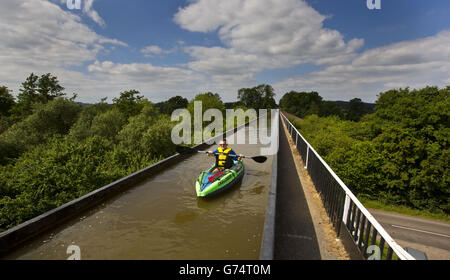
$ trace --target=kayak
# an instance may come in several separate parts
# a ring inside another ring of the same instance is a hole
[[[237,183],[243,177],[244,173],[244,164],[242,159],[238,161],[234,159],[234,164],[229,170],[221,172],[214,174],[210,173],[215,169],[215,165],[211,166],[210,168],[205,171],[201,172],[196,182],[196,192],[198,197],[207,197],[221,192],[231,187]]]

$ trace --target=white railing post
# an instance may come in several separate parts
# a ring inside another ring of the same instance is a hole
[[[346,194],[344,206],[342,219],[343,219],[344,224],[347,224],[347,221],[350,203],[350,197]]]
[[[304,168],[307,169],[308,168],[308,164],[309,152],[310,148],[309,150],[309,145],[307,145],[307,152],[305,166]]]

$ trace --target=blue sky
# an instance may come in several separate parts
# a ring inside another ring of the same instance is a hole
[[[66,0],[8,0],[0,2],[0,31],[5,35],[0,45],[0,84],[5,84],[17,94],[21,83],[32,72],[40,74],[50,72],[57,76],[68,93],[77,92],[79,101],[96,102],[105,96],[110,101],[123,90],[138,89],[149,101],[158,102],[179,94],[191,100],[198,93],[210,91],[219,93],[224,101],[236,101],[238,89],[268,83],[274,87],[278,100],[287,91],[317,91],[325,100],[349,100],[356,97],[374,103],[379,92],[394,88],[409,86],[413,88],[434,85],[442,87],[450,84],[450,0],[381,0],[381,10],[368,10],[365,0],[193,0],[189,1],[101,0],[82,0],[81,10],[67,8]]]
[[[420,38],[433,35],[439,31],[450,28],[450,1],[442,0],[425,1],[417,0],[381,0],[381,10],[369,10],[366,5],[366,1],[362,0],[347,0],[343,1],[321,0],[308,1],[311,5],[321,13],[327,15],[332,15],[331,18],[324,22],[326,27],[339,30],[347,38],[357,37],[365,39],[365,48],[371,48],[386,45],[395,42]]]

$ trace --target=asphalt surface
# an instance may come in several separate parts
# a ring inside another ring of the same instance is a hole
[[[403,247],[409,247],[425,252],[429,260],[450,260],[450,223],[429,219],[411,216],[390,212],[382,211],[380,210],[368,209],[375,218],[392,237],[397,243]]]
[[[275,237],[274,259],[318,260],[321,259],[320,251],[314,226],[304,193],[297,173],[296,168],[287,137],[284,131],[280,117],[280,139],[278,157],[277,194],[276,214]]]

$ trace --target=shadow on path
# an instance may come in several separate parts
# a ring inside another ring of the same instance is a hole
[[[274,259],[320,260],[321,258],[319,247],[312,219],[310,214],[305,196],[301,185],[285,131],[280,117],[280,139],[278,157],[277,196],[276,211],[275,240]]]

